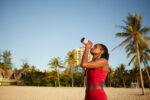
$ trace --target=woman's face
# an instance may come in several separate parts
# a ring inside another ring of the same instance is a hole
[[[101,45],[99,44],[95,44],[91,50],[92,51],[90,51],[92,55],[99,55],[100,53],[100,55],[104,53],[104,51]]]

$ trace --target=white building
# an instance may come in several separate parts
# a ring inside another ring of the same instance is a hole
[[[84,55],[85,46],[82,46],[82,47],[74,49],[73,51],[75,52],[75,58],[77,62],[77,64],[75,66],[74,70],[72,71],[77,72],[83,72],[85,70],[79,65],[81,64],[83,53]],[[88,61],[91,61],[93,57],[90,52],[89,50]]]

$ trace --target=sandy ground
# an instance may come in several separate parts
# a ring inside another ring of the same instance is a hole
[[[21,86],[0,86],[0,100],[84,100],[85,92],[85,88],[83,87],[72,87],[74,88],[68,87],[39,87]],[[146,95],[142,96],[141,93],[142,93],[141,89],[122,88],[109,88],[105,87],[104,89],[107,95],[108,100],[150,100],[150,89],[145,89]]]

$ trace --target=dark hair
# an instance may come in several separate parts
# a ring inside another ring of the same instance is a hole
[[[109,55],[107,47],[103,44],[100,44],[104,50],[104,54],[102,54],[101,58],[104,58],[108,60],[109,59]]]

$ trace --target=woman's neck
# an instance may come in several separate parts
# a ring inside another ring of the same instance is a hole
[[[102,56],[98,55],[93,55],[93,60],[96,60],[100,58]]]

